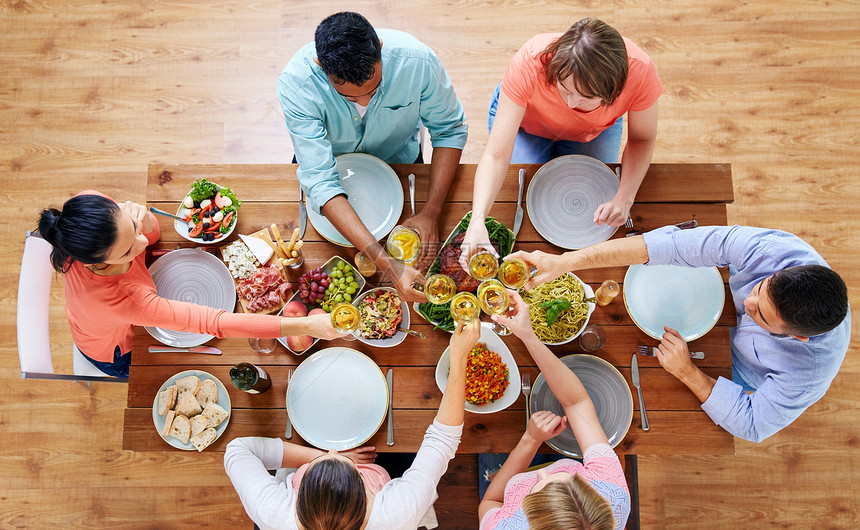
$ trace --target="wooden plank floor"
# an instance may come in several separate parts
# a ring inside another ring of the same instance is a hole
[[[288,163],[293,155],[275,96],[275,79],[291,54],[310,39],[322,17],[357,4],[281,0],[178,2],[40,2],[21,0],[0,3],[0,214],[3,220],[0,331],[0,527],[41,528],[104,526],[140,528],[249,526],[224,473],[220,454],[136,453],[122,451],[121,426],[127,391],[121,386],[19,380],[15,338],[15,298],[24,230],[34,228],[39,210],[84,188],[96,188],[120,198],[143,201],[148,163]],[[486,104],[511,54],[534,33],[563,30],[582,16],[599,16],[635,41],[654,59],[664,84],[655,163],[731,163],[736,201],[729,208],[730,222],[787,229],[807,239],[844,276],[853,295],[860,287],[860,247],[857,243],[860,118],[860,4],[851,1],[655,2],[639,0],[573,5],[560,2],[419,2],[368,2],[363,12],[376,26],[409,30],[438,52],[465,107],[471,134],[462,161],[476,164],[486,141]],[[735,456],[639,457],[642,525],[646,528],[853,527],[860,525],[860,502],[855,485],[860,479],[860,413],[858,405],[860,358],[854,345],[827,395],[792,425],[761,444],[737,442]],[[472,461],[457,460],[439,497],[444,528],[475,528]],[[67,358],[71,342],[62,307],[62,289],[56,288],[52,313],[52,345]],[[56,369],[71,368],[64,358]]]

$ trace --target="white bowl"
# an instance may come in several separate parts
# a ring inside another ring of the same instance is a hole
[[[587,314],[584,322],[577,333],[569,338],[559,342],[540,341],[547,345],[559,345],[566,344],[572,341],[580,335],[588,324],[590,318],[597,305],[593,302],[587,302],[588,308]],[[569,271],[567,274],[578,281],[583,285],[585,299],[594,297],[594,291],[588,284],[579,279],[576,275]]]
[[[174,220],[174,228],[178,234],[187,240],[196,243],[200,243],[206,245],[218,245],[226,242],[228,238],[233,232],[238,224],[238,209],[233,212],[234,220],[228,232],[221,237],[210,241],[205,241],[200,237],[190,237],[188,228],[191,223],[187,223],[183,221]],[[189,210],[181,201],[179,207],[175,215],[183,218],[188,214]],[[220,185],[213,183],[219,191],[221,189]],[[189,196],[187,192],[186,197]]]
[[[358,340],[371,346],[380,347],[392,347],[401,343],[406,337],[406,333],[398,330],[393,336],[383,339],[372,339],[366,338],[361,335],[360,331],[356,331],[354,335]],[[396,290],[390,287],[378,287],[367,291],[354,298],[353,305],[358,307],[362,300],[371,293],[388,291],[397,294]],[[407,303],[401,300],[401,311],[402,319],[398,327],[404,328],[408,328],[410,324],[410,316]]]
[[[510,351],[502,340],[492,329],[492,325],[488,323],[481,323],[481,336],[478,342],[484,342],[489,350],[499,354],[501,361],[507,365],[509,376],[509,384],[502,396],[495,401],[484,405],[475,405],[465,402],[465,410],[470,412],[486,414],[501,411],[508,407],[516,401],[521,391],[521,384],[520,375],[515,361]],[[450,347],[444,351],[437,364],[435,375],[437,385],[443,393],[446,386],[450,364]]]

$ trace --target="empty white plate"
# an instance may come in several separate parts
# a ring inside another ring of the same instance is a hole
[[[625,276],[623,287],[624,303],[635,324],[644,332],[653,338],[661,340],[665,326],[676,329],[687,342],[692,341],[706,334],[716,323],[722,313],[725,300],[725,291],[722,278],[717,267],[684,267],[672,265],[658,265],[648,266],[637,264],[629,267]]]
[[[319,449],[343,451],[360,446],[375,434],[384,421],[390,397],[384,376],[374,361],[356,350],[342,347],[334,347],[321,350],[302,362],[295,371],[287,389],[287,410],[294,429],[306,441]]]

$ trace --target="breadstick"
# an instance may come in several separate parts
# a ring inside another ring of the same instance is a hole
[[[272,239],[265,237],[261,234],[255,234],[258,238],[266,242],[272,249],[275,253],[276,257],[281,258],[285,257],[285,255],[281,249],[270,240]]]
[[[290,242],[287,248],[288,250],[293,251],[295,250],[295,246],[299,235],[299,229],[300,228],[296,227],[293,232],[291,237]]]
[[[284,256],[288,257],[290,253],[289,249],[281,237],[280,233],[276,225],[273,222],[270,227],[273,234],[275,236],[275,240],[282,251]]]
[[[293,250],[300,250],[303,246],[303,240],[299,239],[293,248]]]
[[[290,252],[293,259],[297,259],[298,257],[298,251],[294,250]]]

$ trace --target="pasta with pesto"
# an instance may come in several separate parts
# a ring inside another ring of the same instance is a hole
[[[554,280],[537,286],[524,293],[523,299],[530,307],[530,317],[533,329],[538,339],[545,343],[561,343],[575,336],[584,325],[588,314],[588,304],[585,300],[585,293],[582,282],[572,275],[566,274]],[[546,316],[546,309],[541,307],[542,302],[555,300],[562,299],[570,301],[571,307],[561,312],[552,327],[547,325]]]

